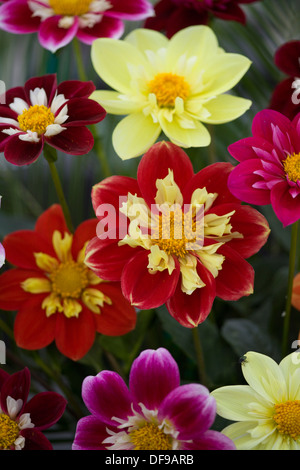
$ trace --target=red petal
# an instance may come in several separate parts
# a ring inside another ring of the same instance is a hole
[[[287,75],[290,76],[298,77],[300,73],[300,66],[299,62],[300,52],[300,40],[292,40],[294,41],[289,41],[283,44],[276,52],[274,57],[274,61],[277,67]]]
[[[223,245],[218,249],[218,253],[223,254],[225,257],[222,267],[215,280],[216,282],[216,295],[224,300],[230,301],[239,299],[244,296],[247,296],[253,293],[254,277],[254,272],[253,267],[240,256],[236,251],[231,249],[229,246]]]
[[[77,228],[75,232],[73,237],[72,250],[73,259],[76,260],[77,256],[80,251],[84,246],[86,242],[90,241],[91,239],[95,237],[97,224],[98,223],[97,219],[90,219],[81,223]]]
[[[84,82],[77,80],[67,80],[60,83],[57,88],[57,93],[64,95],[66,99],[77,98],[88,98],[96,88],[95,84],[91,81]]]
[[[95,314],[96,328],[99,333],[110,336],[118,336],[126,334],[135,328],[136,322],[136,312],[134,308],[123,296],[119,283],[114,284],[110,283],[102,283],[97,286],[92,286],[102,292],[112,300],[112,306],[105,303],[101,310],[101,314],[99,315]]]
[[[68,101],[68,113],[69,117],[66,123],[65,122],[65,127],[77,126],[88,125],[100,122],[105,118],[106,112],[102,106],[95,101],[91,99],[87,98],[73,98]]]
[[[30,417],[36,428],[40,430],[46,429],[53,425],[60,419],[64,412],[66,407],[67,402],[60,394],[53,392],[41,392],[32,397],[30,401],[26,404],[24,408],[23,413],[30,413]]]
[[[299,95],[299,91],[292,86],[296,78],[292,77],[282,81],[276,86],[271,97],[270,103],[269,107],[274,110],[278,111],[285,115],[287,118],[292,120],[300,111]],[[292,100],[294,96],[297,100]]]
[[[42,137],[38,143],[20,140],[19,137],[20,134],[15,134],[7,141],[4,150],[4,154],[5,158],[8,162],[18,166],[28,165],[34,163],[37,159],[41,153],[43,148],[43,141]]]
[[[149,207],[155,203],[154,197],[155,198],[157,191],[156,183],[157,179],[162,179],[166,177],[169,169],[173,171],[175,181],[182,192],[188,182],[194,175],[192,164],[188,156],[181,148],[170,142],[166,142],[162,141],[155,144],[145,153],[140,162],[137,174],[138,183],[144,199]]]
[[[38,234],[31,230],[20,230],[7,235],[2,242],[6,253],[6,259],[12,264],[24,269],[31,269],[40,271],[36,264],[34,253],[42,252],[43,253],[53,254],[53,248]]]
[[[46,137],[45,140],[49,145],[61,151],[71,155],[82,155],[86,154],[93,148],[94,142],[93,136],[91,132],[85,127],[68,127],[64,127],[65,130],[58,134],[50,137]]]
[[[52,444],[50,442],[40,431],[34,428],[28,428],[23,430],[22,430],[20,434],[25,438],[25,445],[24,450],[53,450]]]
[[[36,277],[40,276],[42,278],[42,274],[35,271],[24,270],[18,269],[10,269],[2,274],[0,277],[0,308],[4,310],[17,310],[24,302],[30,298],[32,294],[24,291],[21,286],[22,282],[31,277]]]
[[[28,397],[29,392],[30,388],[30,374],[29,370],[26,366],[24,369],[11,375],[3,384],[1,389],[0,402],[0,406],[4,413],[8,414],[7,405],[7,397],[11,397],[15,400],[22,399],[23,403],[21,410],[19,411],[19,415],[21,414]]]
[[[208,166],[199,171],[190,181],[185,188],[183,195],[185,204],[190,204],[192,193],[198,188],[206,188],[208,192],[217,193],[218,196],[213,205],[231,202],[239,202],[230,192],[227,185],[227,179],[234,167],[230,163],[220,162]]]
[[[16,316],[14,327],[14,333],[16,342],[19,347],[29,350],[37,350],[46,347],[54,340],[57,314],[54,314],[49,317],[46,316],[45,311],[41,306],[46,294],[33,294],[20,308]]]
[[[35,77],[31,78],[25,83],[24,88],[27,98],[28,103],[31,103],[30,96],[30,91],[35,89],[36,88],[41,88],[45,90],[48,100],[48,105],[50,104],[55,94],[57,86],[57,82],[56,75],[54,74],[47,74],[49,75],[44,75],[39,77]]]
[[[87,28],[79,28],[76,35],[83,43],[90,45],[94,42],[93,41],[99,38],[104,37],[116,38],[117,39],[121,37],[124,31],[124,26],[123,22],[119,19],[115,18],[111,18],[105,15],[104,14],[101,21],[97,23],[91,28],[85,27]]]
[[[52,243],[54,231],[59,231],[63,236],[65,232],[69,233],[69,230],[67,226],[61,206],[58,204],[53,204],[50,208],[43,212],[38,218],[35,225],[35,232],[46,241],[53,253],[53,256],[56,256],[53,250],[53,243]]]
[[[180,278],[176,290],[173,296],[166,302],[166,306],[170,314],[183,326],[188,328],[192,328],[203,322],[207,317],[211,311],[216,293],[215,280],[211,273],[198,261],[197,270],[200,277],[205,284],[205,287],[197,289],[190,295],[184,293],[181,289],[181,281]]]
[[[57,315],[57,320],[56,335],[55,340],[58,350],[67,357],[75,361],[79,360],[87,353],[94,343],[95,337],[95,325],[94,314],[88,310],[84,305],[83,308],[78,317],[66,318],[63,313]]]
[[[150,274],[147,267],[149,262],[148,257],[149,252],[143,249],[130,259],[124,268],[122,274],[121,283],[123,294],[131,303],[133,305],[141,309],[148,309],[158,307],[162,305],[174,294],[178,281],[180,273],[179,264],[175,258],[175,268],[170,276],[167,269],[163,271]]]

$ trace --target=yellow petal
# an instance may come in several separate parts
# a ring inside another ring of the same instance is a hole
[[[145,29],[139,28],[141,29],[136,29],[131,32],[126,36],[124,40],[135,46],[138,50],[144,54],[146,50],[147,51],[152,51],[157,52],[159,49],[167,47],[169,42],[165,35],[162,34],[157,31]]]
[[[143,107],[144,103],[135,99],[135,97],[131,98],[127,95],[121,94],[115,91],[100,90],[100,91],[94,91],[90,98],[96,101],[103,106],[104,109],[109,113],[116,115],[125,115],[141,110]]]
[[[59,263],[57,259],[47,254],[43,253],[34,253],[36,263],[39,268],[43,271],[47,273],[50,273],[58,267]]]
[[[66,317],[69,318],[76,317],[77,319],[79,315],[82,310],[82,307],[79,302],[73,299],[69,298],[65,298],[63,301],[63,312]]]
[[[101,313],[101,307],[103,307],[104,303],[111,305],[112,303],[111,299],[105,295],[100,291],[96,289],[90,288],[86,288],[88,289],[85,289],[82,295],[82,300],[84,303],[92,312],[97,314]]]
[[[119,122],[114,131],[112,136],[114,149],[120,158],[124,160],[139,156],[144,153],[154,144],[160,133],[161,129],[158,123],[154,123],[151,116],[146,116],[141,113],[135,113],[127,116]]]
[[[161,126],[163,131],[168,138],[175,144],[184,148],[195,147],[204,147],[209,145],[211,141],[210,135],[207,129],[199,122],[195,120],[194,123],[195,127],[192,129],[188,129],[181,127],[179,122],[176,115],[171,123],[166,120],[161,120]]]
[[[180,266],[180,270],[182,278],[181,285],[181,290],[185,293],[189,295],[193,293],[197,288],[201,288],[205,286],[205,283],[202,281],[197,272],[197,260],[195,256],[191,255],[187,255],[183,258],[179,258]]]
[[[246,99],[226,94],[223,94],[205,103],[204,106],[208,113],[206,117],[204,115],[200,121],[213,124],[220,124],[228,122],[234,120],[242,115],[251,107],[252,103],[251,101]]]
[[[58,257],[61,262],[71,261],[72,259],[71,249],[73,240],[73,236],[69,233],[65,233],[63,237],[59,231],[55,230],[53,234],[52,241],[54,249]]]
[[[22,287],[24,291],[34,294],[42,293],[51,292],[51,284],[49,280],[48,279],[38,278],[29,278],[22,282],[21,284],[21,288]]]
[[[150,249],[150,253],[148,256],[148,260],[149,262],[147,267],[151,273],[154,273],[158,271],[163,271],[166,269],[168,270],[169,274],[173,274],[172,273],[175,268],[175,263],[174,259],[172,255],[168,255],[165,251],[160,249],[158,245],[152,245]]]
[[[52,293],[46,297],[43,301],[42,305],[42,309],[45,309],[47,318],[48,317],[57,312],[57,311],[62,312],[63,308],[61,304],[60,299],[55,293]]]

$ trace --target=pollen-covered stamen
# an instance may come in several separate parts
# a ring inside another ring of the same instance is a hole
[[[11,448],[18,437],[20,431],[17,422],[11,419],[8,415],[4,414],[0,414],[0,450],[6,450]]]
[[[88,276],[88,268],[84,264],[78,263],[74,261],[67,261],[59,265],[57,269],[50,273],[49,277],[52,283],[52,292],[53,292],[63,298],[69,297],[75,299],[80,298],[82,292],[89,283]]]
[[[292,438],[292,439],[296,440],[300,438],[300,400],[289,400],[279,404],[275,404],[275,413],[273,417],[274,420],[277,424],[277,429],[280,433]]]
[[[190,92],[190,88],[184,77],[171,73],[158,73],[148,84],[149,93],[155,94],[158,106],[163,107],[174,107],[176,98],[178,97],[184,100],[189,96]]]
[[[138,429],[130,432],[130,440],[134,445],[134,450],[172,450],[172,437],[164,433],[164,432],[157,424],[148,422]]]
[[[43,105],[34,105],[28,109],[24,109],[23,113],[18,116],[19,128],[25,132],[30,131],[35,132],[39,135],[44,134],[46,131],[48,126],[54,123],[55,119],[54,115],[49,108]]]
[[[84,14],[88,12],[91,4],[93,0],[50,0],[49,2],[56,15],[69,16],[79,16]]]
[[[297,180],[300,180],[300,153],[294,153],[292,154],[287,156],[287,157],[283,162],[283,164],[284,170],[290,181],[297,182]]]

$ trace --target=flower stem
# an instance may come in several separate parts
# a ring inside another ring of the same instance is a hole
[[[80,46],[80,44],[77,38],[75,37],[74,36],[73,43],[73,47],[75,55],[77,66],[77,67],[79,78],[82,81],[87,81],[88,79],[85,70],[84,64],[82,58]]]
[[[198,327],[196,327],[192,329],[193,340],[196,353],[196,357],[198,369],[199,379],[200,383],[208,388],[208,381],[205,370],[205,366],[204,361],[202,347],[200,340],[199,334]]]
[[[295,269],[297,245],[298,221],[292,225],[291,242],[289,260],[289,265],[288,286],[286,302],[284,321],[283,329],[282,352],[283,358],[288,352],[288,348],[287,346],[288,342],[290,321],[292,292],[294,275],[295,275]]]
[[[57,159],[57,153],[55,149],[46,145],[45,144],[44,151],[44,156],[47,161],[48,162],[52,178],[56,191],[59,201],[63,211],[67,226],[71,233],[75,232],[74,231],[70,213],[69,208],[66,201],[61,183],[57,169],[55,163]]]

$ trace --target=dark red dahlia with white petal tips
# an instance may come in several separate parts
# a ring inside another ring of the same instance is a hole
[[[94,145],[94,141],[91,131],[85,126],[102,121],[107,113],[97,102],[89,98],[96,86],[91,82],[83,82],[75,80],[65,81],[58,85],[56,75],[52,74],[39,77],[35,77],[28,80],[23,87],[17,87],[7,90],[5,97],[5,104],[0,104],[0,152],[4,152],[5,159],[15,165],[19,166],[33,163],[40,156],[45,143],[65,153],[73,155],[82,155],[88,153]]]
[[[242,205],[230,192],[227,186],[227,178],[234,167],[229,163],[218,163],[208,166],[195,175],[188,155],[182,149],[169,142],[160,142],[151,147],[142,158],[138,168],[137,180],[129,177],[117,176],[110,177],[95,185],[92,191],[92,202],[99,221],[97,236],[92,239],[87,246],[85,263],[100,277],[107,280],[121,280],[123,294],[135,306],[142,309],[155,308],[165,304],[172,316],[184,326],[194,327],[205,320],[216,296],[226,300],[236,300],[253,292],[254,269],[245,259],[257,252],[266,242],[270,229],[265,218],[255,209]]]
[[[22,370],[11,375],[0,368],[0,450],[52,450],[52,445],[44,435],[42,431],[49,428],[57,422],[61,417],[65,410],[67,402],[61,395],[55,392],[41,392],[35,395],[27,402],[30,389],[30,372],[28,368]]]

